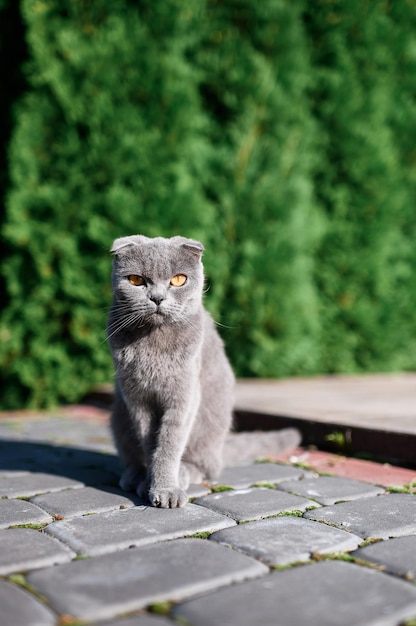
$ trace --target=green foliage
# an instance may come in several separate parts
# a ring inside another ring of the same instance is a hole
[[[0,186],[9,186],[3,223],[1,267],[6,303],[0,318],[0,364],[3,372],[2,407],[41,406],[80,399],[94,384],[112,380],[112,368],[105,339],[105,322],[110,299],[110,244],[115,237],[135,233],[170,236],[177,233],[202,239],[206,246],[205,264],[209,286],[206,303],[220,324],[233,365],[238,375],[279,376],[332,372],[411,369],[415,367],[415,230],[416,156],[413,139],[416,131],[416,0],[390,3],[373,0],[316,0],[197,0],[185,3],[180,0],[121,0],[117,3],[80,0],[20,0],[30,61],[23,64],[28,84],[23,96],[22,62],[27,54],[15,2],[0,0],[0,45],[10,42],[9,32],[17,32],[11,71],[15,87],[8,87],[2,141],[9,154],[9,168],[2,167]],[[10,120],[16,120],[9,144]]]
[[[319,223],[314,203],[311,172],[314,125],[308,110],[306,94],[310,81],[310,71],[299,3],[264,0],[260,2],[223,3],[207,2],[208,18],[205,22],[205,37],[196,59],[201,68],[204,105],[210,114],[215,141],[210,192],[224,216],[223,232],[229,247],[229,272],[224,279],[220,322],[230,327],[225,334],[231,358],[240,375],[274,376],[312,372],[319,367],[319,328],[316,293],[313,283],[313,255]]]
[[[415,366],[414,347],[415,328],[412,319],[412,297],[406,288],[412,269],[413,243],[407,232],[407,223],[412,194],[404,178],[404,172],[391,117],[396,115],[398,66],[396,47],[391,43],[398,39],[397,25],[389,14],[389,5],[371,1],[352,0],[348,2],[319,3],[308,16],[309,27],[315,36],[312,56],[315,78],[311,100],[315,118],[319,125],[321,158],[317,162],[315,174],[317,196],[327,218],[326,231],[317,253],[316,278],[320,295],[320,317],[326,331],[322,338],[323,370],[333,372],[403,369]]]
[[[114,237],[142,231],[150,235],[180,233],[203,237],[213,220],[213,212],[198,183],[199,173],[204,167],[204,126],[198,106],[197,76],[184,57],[193,29],[194,14],[176,0],[164,3],[164,11],[172,13],[169,30],[152,31],[155,16],[149,1],[147,22],[130,2],[120,3],[116,11],[105,2],[85,3],[26,0],[23,4],[32,56],[29,74],[33,88],[23,100],[11,150],[11,173],[13,184],[8,203],[8,216],[3,233],[12,251],[3,264],[10,300],[1,322],[2,361],[9,374],[3,397],[4,405],[18,405],[25,390],[28,405],[52,404],[60,400],[75,401],[94,384],[111,378],[111,366],[105,341],[106,308],[110,302],[110,259],[107,252]]]

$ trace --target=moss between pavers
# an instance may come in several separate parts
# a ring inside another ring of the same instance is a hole
[[[160,602],[154,603],[150,605],[147,607],[148,611],[154,614],[161,615],[165,615],[165,616],[169,614],[174,604],[172,601],[163,601],[165,602]]]
[[[311,556],[311,560],[315,562],[324,561],[342,561],[351,563],[381,572],[385,572],[387,570],[386,566],[369,561],[355,556],[347,552],[341,552],[339,553],[331,553],[327,554],[313,553]]]
[[[29,592],[44,604],[49,606],[47,599],[42,595],[36,591],[34,587],[28,583],[24,574],[13,574],[7,577],[7,579],[9,582]]]
[[[404,493],[409,494],[416,495],[416,481],[411,483],[400,486],[389,486],[385,487],[386,491],[390,493]]]
[[[191,535],[188,535],[184,538],[190,538],[205,539],[210,538],[208,537],[216,531],[200,531],[202,532],[197,532]]]
[[[276,485],[272,483],[268,482],[261,482],[261,481],[251,485],[250,488],[265,488],[269,489],[274,490],[276,489]]]
[[[341,552],[324,554],[316,552],[317,553],[311,553],[309,561],[295,561],[291,563],[270,566],[273,571],[280,571],[323,561],[342,561],[352,563],[382,572],[386,571],[386,567],[382,565],[373,563],[373,562],[358,558],[347,552]]]
[[[47,522],[42,522],[44,523],[40,523],[36,524],[34,523],[18,524],[9,526],[10,529],[22,528],[24,529],[26,528],[36,530],[42,530],[47,526],[50,524]]]

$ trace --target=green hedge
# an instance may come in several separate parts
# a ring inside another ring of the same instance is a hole
[[[105,321],[110,299],[110,244],[114,237],[140,232],[151,236],[181,234],[202,239],[206,246],[205,262],[209,286],[205,301],[219,323],[236,373],[247,376],[280,376],[335,372],[411,369],[415,367],[414,208],[416,165],[414,149],[416,72],[415,1],[386,4],[377,0],[315,0],[192,0],[120,0],[116,4],[102,0],[20,0],[30,60],[23,65],[29,85],[24,95],[13,103],[16,120],[9,149],[8,186],[2,232],[2,270],[7,301],[0,319],[0,355],[3,407],[42,406],[79,399],[95,384],[112,380],[112,370],[105,338]],[[0,11],[10,11],[11,1],[3,0]],[[17,55],[15,71],[21,71],[22,55]],[[2,22],[0,40],[6,36]]]

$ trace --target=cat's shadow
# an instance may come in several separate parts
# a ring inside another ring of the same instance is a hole
[[[22,496],[24,496],[24,478],[27,472],[34,474],[46,474],[78,481],[87,487],[93,487],[99,490],[110,493],[118,493],[128,498],[136,505],[149,504],[133,493],[123,491],[119,488],[118,483],[122,467],[117,455],[84,448],[69,446],[9,439],[0,439],[0,478],[20,477],[22,488]],[[39,493],[43,492],[40,480]],[[0,481],[0,498],[2,494]]]

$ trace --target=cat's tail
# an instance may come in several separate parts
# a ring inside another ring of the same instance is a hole
[[[301,440],[300,432],[296,429],[292,428],[286,428],[278,431],[261,431],[230,433],[225,442],[223,459],[225,466],[229,466],[253,462],[258,458],[262,458],[272,457],[295,448],[300,444]]]

